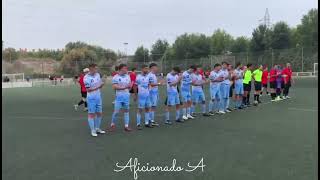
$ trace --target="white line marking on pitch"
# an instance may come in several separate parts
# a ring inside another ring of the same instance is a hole
[[[293,108],[288,108],[288,110],[295,110],[302,111],[315,112],[319,110],[315,109],[309,109],[299,108],[295,108],[291,107]]]

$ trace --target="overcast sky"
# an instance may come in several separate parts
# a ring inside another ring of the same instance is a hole
[[[318,4],[317,0],[22,0],[2,0],[2,38],[5,42],[5,47],[26,48],[63,48],[67,42],[78,40],[116,50],[124,51],[124,42],[128,42],[128,54],[132,54],[139,45],[143,45],[148,48],[159,38],[166,39],[171,43],[174,41],[175,37],[186,32],[190,33],[194,32],[203,33],[209,35],[217,28],[222,28],[234,36],[251,36],[252,31],[259,23],[259,19],[263,18],[266,8],[268,8],[272,23],[282,20],[287,22],[290,26],[294,26],[298,24],[303,14],[305,14],[312,8],[316,8]]]

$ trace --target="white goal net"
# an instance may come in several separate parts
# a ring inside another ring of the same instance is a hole
[[[21,82],[25,81],[25,78],[24,73],[17,73],[15,74],[2,74],[2,82]]]

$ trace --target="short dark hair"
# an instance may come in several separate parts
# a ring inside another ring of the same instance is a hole
[[[228,65],[228,63],[224,61],[223,60],[222,65],[224,64]]]
[[[182,72],[181,71],[180,68],[176,66],[175,68],[174,66],[172,70],[178,73]]]
[[[197,66],[195,65],[191,65],[190,68],[191,69],[195,71],[197,68]]]
[[[148,67],[146,64],[142,64],[144,65],[141,65],[141,69]]]
[[[96,67],[98,65],[94,63],[90,63],[89,66],[89,68]]]
[[[241,62],[237,62],[236,65],[236,67],[239,67],[241,64]]]
[[[253,64],[249,63],[247,64],[247,68],[251,67],[252,65]]]
[[[218,63],[217,62],[214,66],[214,68],[219,67],[217,66],[222,66]]]
[[[151,63],[149,66],[149,68],[151,68],[155,66],[157,66],[157,64],[155,63]]]
[[[120,70],[124,67],[128,67],[127,66],[126,64],[121,64],[118,66],[118,70]]]
[[[134,66],[131,70],[131,71],[135,71],[136,69]]]

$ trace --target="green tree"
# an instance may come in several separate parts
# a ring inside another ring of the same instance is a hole
[[[211,54],[216,55],[218,55],[226,53],[228,51],[230,51],[232,45],[233,39],[233,38],[230,34],[226,33],[226,31],[219,29],[217,29],[213,34],[211,37]]]
[[[9,48],[11,47],[7,48],[4,50],[3,58],[5,58],[3,59],[9,62],[12,62],[18,59],[19,57],[19,53],[13,48]]]
[[[318,47],[318,10],[316,9],[311,9],[308,13],[307,15],[304,15],[301,21],[301,24],[297,26],[297,30],[299,35],[299,38],[298,43],[303,46],[306,47]]]
[[[266,50],[270,48],[271,40],[271,31],[264,25],[260,25],[255,29],[254,30],[252,34],[252,37],[250,45],[252,47],[250,47],[252,51],[262,51]]]
[[[208,38],[203,34],[188,34],[186,33],[182,35],[177,37],[173,45],[170,53],[173,55],[173,58],[178,59],[195,58],[199,58],[208,56],[210,52],[210,39]]]
[[[276,23],[273,28],[271,32],[271,47],[274,49],[280,49],[289,48],[290,46],[290,29],[286,22],[281,21],[281,22]]]
[[[250,40],[247,38],[243,36],[236,38],[232,44],[231,47],[231,52],[235,53],[242,52],[247,52],[249,49],[250,44]]]
[[[162,40],[160,39],[158,40],[153,44],[151,48],[150,55],[152,59],[153,60],[160,60],[162,58],[169,47],[169,43],[165,40]]]
[[[149,51],[148,49],[143,47],[144,46],[139,46],[136,50],[134,55],[134,59],[133,60],[137,62],[147,62],[149,58]]]
[[[84,47],[80,48],[75,48],[68,51],[64,54],[60,68],[63,73],[68,74],[75,75],[73,74],[78,74],[83,68],[88,67],[89,64],[93,62],[96,63],[98,63],[98,58],[96,52],[87,48],[88,47]]]

